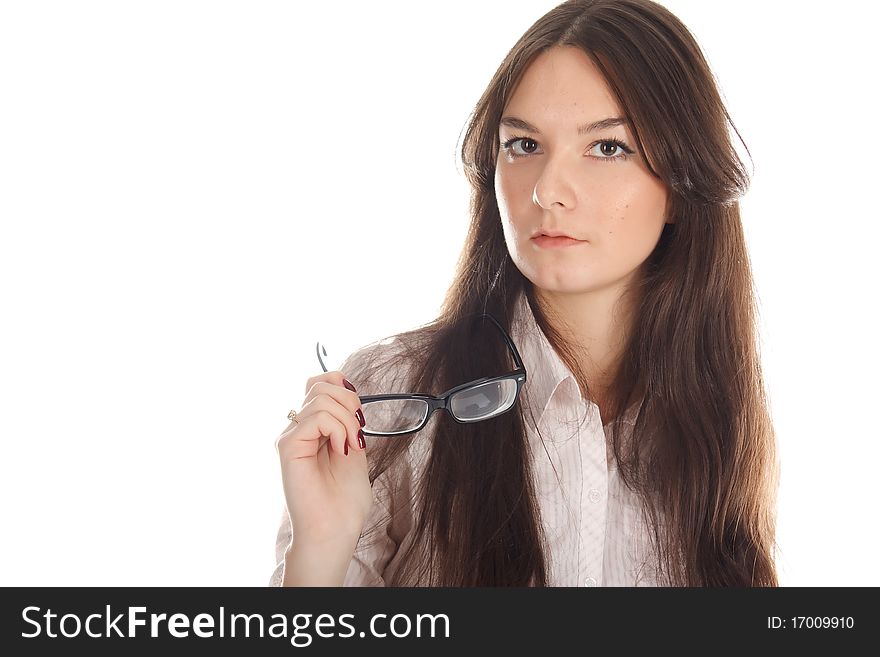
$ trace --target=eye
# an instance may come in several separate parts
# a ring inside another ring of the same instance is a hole
[[[616,161],[623,160],[634,153],[633,149],[629,148],[625,142],[616,138],[608,138],[593,143],[587,151],[594,151],[596,147],[600,147],[598,151],[602,155],[591,155],[593,159],[605,161]],[[501,143],[500,148],[512,160],[532,155],[537,142],[529,137],[515,136]],[[516,150],[515,146],[518,142],[522,142],[521,146],[526,151],[522,154]],[[612,154],[618,151],[623,151],[618,154]]]
[[[514,144],[521,141],[530,144],[538,144],[535,141],[527,137],[513,137],[505,141],[501,145],[501,149],[509,156],[514,159],[525,156],[532,153],[528,151],[524,154],[517,153],[513,148]]]
[[[591,151],[599,147],[598,152],[603,154],[598,159],[609,161],[624,159],[634,152],[627,147],[625,143],[615,138],[611,139],[603,140],[598,142],[591,147]],[[610,154],[608,151],[612,151]]]

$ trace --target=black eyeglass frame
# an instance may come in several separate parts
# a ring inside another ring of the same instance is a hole
[[[362,404],[375,401],[402,400],[414,400],[423,401],[428,404],[428,410],[424,419],[417,428],[405,432],[385,433],[362,430],[365,435],[396,437],[406,435],[417,432],[423,429],[431,418],[434,412],[441,409],[447,411],[454,421],[460,424],[468,424],[482,421],[496,417],[508,412],[515,407],[527,377],[526,369],[513,341],[507,332],[494,317],[487,313],[481,313],[477,319],[488,318],[500,331],[512,355],[516,368],[510,373],[492,377],[484,377],[462,384],[450,389],[438,396],[419,393],[405,394],[364,395],[359,397]],[[492,382],[513,379],[517,386],[514,402],[508,409],[488,418],[472,420],[460,420],[449,409],[449,400],[455,394],[463,390]],[[328,371],[321,357],[320,350],[320,341],[315,346],[319,361],[324,372]]]

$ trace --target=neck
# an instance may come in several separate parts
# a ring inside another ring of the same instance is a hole
[[[586,292],[563,292],[535,289],[536,298],[553,326],[568,340],[572,341],[576,350],[581,356],[580,361],[585,373],[592,398],[603,408],[604,396],[617,373],[626,339],[629,334],[632,318],[632,304],[626,302],[623,284]]]

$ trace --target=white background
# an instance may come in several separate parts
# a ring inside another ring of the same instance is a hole
[[[0,5],[0,470],[0,585],[265,585],[274,567],[274,540],[284,504],[274,441],[304,397],[306,378],[320,372],[313,345],[320,338],[342,355],[365,343],[433,320],[451,276],[467,227],[467,188],[455,155],[469,113],[510,47],[555,2],[498,0],[422,2],[5,2]],[[755,161],[753,186],[741,203],[759,293],[764,363],[783,462],[778,526],[783,585],[878,585],[876,392],[877,168],[876,38],[865,2],[727,2],[665,1],[697,36],[722,87],[730,112]]]

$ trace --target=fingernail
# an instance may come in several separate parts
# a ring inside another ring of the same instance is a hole
[[[359,430],[358,433],[358,443],[361,449],[365,449],[365,439],[363,434],[361,430]]]
[[[347,379],[343,379],[344,386],[351,391],[356,392],[355,388]]]
[[[365,427],[365,420],[362,413],[360,409],[357,409],[355,413],[356,416],[359,422],[361,427]]]
[[[347,442],[346,442],[344,446],[344,455],[348,455],[348,452],[349,450]]]

